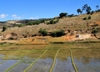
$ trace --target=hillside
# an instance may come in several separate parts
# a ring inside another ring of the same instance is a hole
[[[7,34],[14,33],[18,35],[19,37],[23,37],[24,34],[25,36],[25,34],[31,37],[37,34],[38,34],[38,32],[40,28],[45,29],[50,33],[54,31],[64,30],[66,35],[82,34],[89,33],[87,34],[92,34],[90,33],[94,30],[92,29],[96,29],[98,28],[99,30],[100,26],[99,27],[100,23],[100,12],[96,13],[93,13],[95,14],[91,15],[91,19],[83,20],[84,17],[87,17],[87,19],[90,15],[85,14],[77,15],[79,16],[67,17],[69,16],[61,18],[60,18],[58,23],[54,24],[48,24],[46,23],[47,21],[43,23],[41,23],[38,25],[28,25],[20,27],[12,27],[13,24],[25,24],[26,22],[26,20],[12,21],[7,21],[3,24],[7,25],[7,24],[12,26],[10,27],[8,27],[5,31],[0,33],[2,35],[6,36]],[[98,35],[99,37],[99,33],[98,31]],[[1,23],[0,25],[3,26]],[[32,20],[29,21],[32,22]],[[55,19],[56,21],[56,18]]]

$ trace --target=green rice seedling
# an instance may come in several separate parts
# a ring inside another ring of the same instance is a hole
[[[48,49],[46,50],[45,51],[45,52],[33,62],[28,68],[23,71],[25,72],[31,68],[35,62],[39,59],[46,53]]]
[[[72,52],[70,48],[70,44],[69,46],[68,44],[71,56],[72,64],[75,70],[75,72],[79,72],[78,71],[75,65],[73,57]]]
[[[10,70],[22,61],[25,59],[22,59],[15,64],[6,70],[5,72],[8,72]],[[23,55],[21,57],[31,52],[32,50]],[[19,58],[19,57],[18,56],[18,58]]]
[[[50,72],[52,72],[53,69],[55,64],[57,55],[60,50],[61,49],[59,49],[56,54],[54,58],[54,61],[49,71]]]

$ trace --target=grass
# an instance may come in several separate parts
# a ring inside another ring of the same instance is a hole
[[[69,44],[69,48],[71,56],[72,63],[75,70],[75,72],[79,72],[78,71],[75,65],[72,53],[70,46]]]
[[[52,72],[53,69],[55,64],[57,55],[60,50],[59,48],[57,52],[56,53],[56,54],[54,58],[54,61],[49,71],[50,72]]]

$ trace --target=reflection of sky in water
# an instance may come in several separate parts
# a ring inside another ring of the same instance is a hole
[[[5,60],[0,60],[0,63],[3,61]]]
[[[45,58],[47,59],[40,59],[37,61],[36,62],[27,72],[49,72],[50,69],[52,65],[53,61],[53,59],[49,58]]]
[[[35,60],[24,60],[20,62],[20,63],[10,70],[8,71],[11,72],[22,72],[31,65],[31,63]]]
[[[81,57],[80,59],[74,58],[74,62],[79,72],[100,72],[100,58],[87,58],[83,57],[85,58]]]
[[[20,60],[7,60],[7,61],[1,64],[0,65],[0,72],[3,72],[13,65],[19,61]]]
[[[71,58],[69,57],[67,57],[67,60],[62,60],[57,58],[56,61],[53,71],[54,72],[75,72],[74,68],[73,67],[71,62]]]
[[[6,56],[1,54],[0,53],[0,57]]]
[[[36,59],[38,58],[27,57],[29,56],[24,56],[20,59]]]

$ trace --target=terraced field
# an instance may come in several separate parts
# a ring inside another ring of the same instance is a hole
[[[100,44],[98,43],[87,43],[71,42],[67,42],[65,43],[53,43],[41,45],[12,45],[14,44],[10,45],[7,46],[6,44],[2,45],[0,45],[0,72],[100,72]]]

